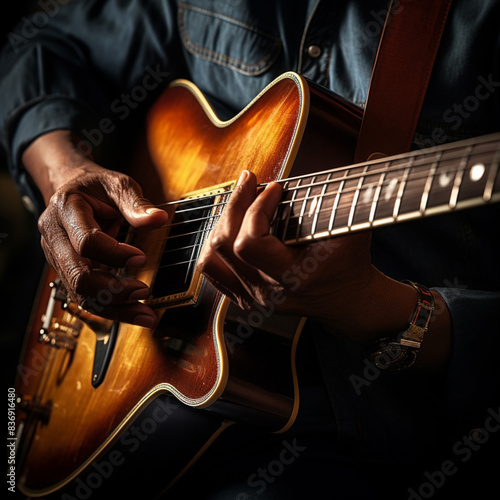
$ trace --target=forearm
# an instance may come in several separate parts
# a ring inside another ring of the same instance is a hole
[[[78,139],[70,130],[58,130],[43,135],[35,140],[27,147],[22,156],[23,165],[34,183],[40,191],[46,204],[54,193],[64,184],[79,175],[85,167],[89,165],[91,158],[83,154],[78,148]]]

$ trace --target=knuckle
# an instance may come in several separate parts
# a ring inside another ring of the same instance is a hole
[[[72,292],[78,295],[85,295],[88,290],[88,282],[90,275],[90,267],[84,263],[72,266],[67,273],[67,280]]]
[[[224,256],[230,256],[233,252],[233,243],[229,237],[221,231],[217,231],[213,236],[210,241],[210,248],[217,254]]]
[[[76,236],[76,249],[78,253],[84,257],[92,254],[92,250],[96,247],[96,239],[99,229],[95,228],[86,230],[79,230]]]
[[[243,260],[247,260],[247,257],[251,256],[257,249],[254,248],[253,241],[252,239],[242,236],[236,238],[233,246],[234,252],[237,257]]]

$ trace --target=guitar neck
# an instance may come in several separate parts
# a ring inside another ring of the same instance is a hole
[[[273,222],[272,232],[284,242],[290,244],[325,238],[341,234],[476,206],[500,200],[499,164],[500,160],[500,133],[400,155],[306,176],[283,180],[284,195]]]

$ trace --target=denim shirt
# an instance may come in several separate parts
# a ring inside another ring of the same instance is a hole
[[[62,0],[29,19],[25,18],[9,35],[0,57],[0,139],[7,163],[22,193],[30,197],[39,211],[43,208],[38,191],[31,185],[20,160],[23,149],[39,135],[55,129],[71,129],[89,138],[115,136],[117,131],[125,134],[171,80],[181,77],[190,79],[201,89],[221,118],[227,118],[239,111],[278,75],[293,69],[359,106],[364,105],[388,2],[384,0],[305,0],[292,4],[287,0],[140,0],[85,0],[63,5]],[[453,350],[450,365],[437,389],[418,376],[371,374],[364,355],[354,346],[317,331],[313,332],[319,359],[335,411],[340,438],[349,443],[362,443],[366,454],[374,457],[403,447],[394,434],[417,437],[446,417],[463,432],[483,426],[489,410],[498,410],[500,395],[500,333],[496,316],[500,303],[500,263],[492,241],[500,235],[498,204],[373,231],[373,263],[394,279],[412,279],[439,290],[450,309],[453,332]],[[418,148],[500,130],[500,2],[496,0],[456,0],[452,6],[414,140]]]

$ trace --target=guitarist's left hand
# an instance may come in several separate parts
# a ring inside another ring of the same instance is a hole
[[[372,265],[370,255],[371,233],[367,231],[301,246],[286,246],[275,237],[269,234],[271,221],[277,206],[283,195],[279,183],[271,183],[258,196],[256,178],[252,173],[244,171],[221,218],[204,248],[199,264],[200,269],[212,283],[242,308],[249,309],[253,304],[270,305],[278,312],[310,317],[318,321],[334,334],[347,336],[364,344],[406,328],[416,303],[416,293],[412,287],[385,276]]]

